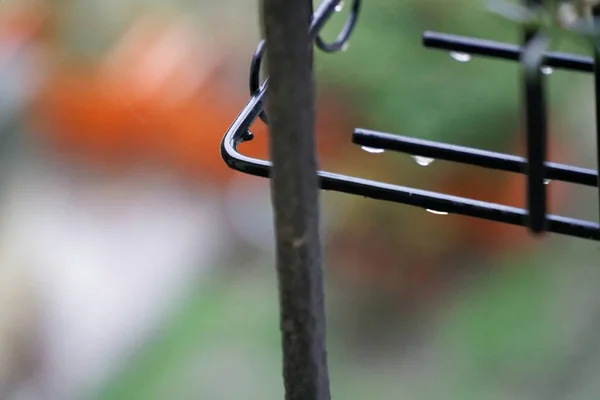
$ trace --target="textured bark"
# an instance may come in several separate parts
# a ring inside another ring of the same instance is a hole
[[[273,164],[271,184],[277,246],[277,266],[281,314],[281,326],[283,353],[283,374],[287,400],[325,400],[330,398],[325,345],[325,325],[319,223],[317,162],[315,154],[314,132],[315,116],[314,108],[313,49],[308,31],[312,10],[312,2],[304,0],[263,0],[263,27],[268,49],[266,55],[267,69],[270,76],[267,97],[267,111],[271,122],[270,129],[271,157]]]

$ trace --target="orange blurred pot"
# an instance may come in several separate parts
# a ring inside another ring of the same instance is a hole
[[[82,160],[86,163],[118,171],[139,164],[161,165],[191,179],[199,179],[222,183],[236,172],[226,167],[219,153],[219,142],[249,96],[245,92],[230,88],[231,76],[221,73],[224,56],[210,47],[204,48],[202,42],[193,40],[195,30],[176,25],[166,27],[144,20],[140,21],[98,66],[81,64],[69,67],[63,66],[56,71],[38,97],[32,116],[44,134],[43,141],[66,156]],[[342,103],[340,95],[327,94],[319,98],[318,107],[327,111],[318,114],[317,127],[320,156],[328,158],[337,156],[337,146],[350,144],[353,114]],[[257,138],[241,147],[245,154],[268,159],[267,129],[260,120],[251,128]],[[161,64],[156,60],[170,60]]]

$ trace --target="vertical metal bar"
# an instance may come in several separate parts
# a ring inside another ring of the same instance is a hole
[[[528,161],[527,176],[527,193],[528,225],[530,232],[538,234],[546,230],[546,213],[547,207],[546,188],[544,183],[545,177],[545,162],[547,150],[547,142],[546,109],[544,87],[544,77],[539,67],[534,71],[527,71],[525,66],[524,77],[524,88],[525,114],[527,138],[527,157]],[[525,32],[525,40],[524,53],[531,51],[533,42],[539,30],[527,28]],[[542,0],[526,0],[526,5],[530,7],[542,4]]]
[[[283,353],[283,377],[287,400],[326,400],[330,399],[325,340],[325,318],[319,223],[317,162],[315,152],[314,128],[315,122],[314,100],[315,94],[313,74],[313,46],[309,34],[309,25],[312,15],[312,0],[262,0],[262,12],[264,35],[267,44],[266,63],[269,76],[266,104],[270,122],[270,149],[273,165],[271,173],[271,185],[277,247],[277,265],[281,319],[280,323]]]
[[[542,72],[536,71],[537,77],[527,77],[525,84],[526,120],[527,136],[527,157],[528,161],[527,176],[527,199],[529,215],[528,218],[528,225],[531,232],[536,233],[542,233],[546,228],[546,215],[547,203],[546,188],[544,183],[545,177],[545,165],[547,141],[545,100],[542,82]]]

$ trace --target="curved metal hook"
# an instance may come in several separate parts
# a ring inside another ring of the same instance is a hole
[[[262,61],[266,48],[266,40],[261,40],[254,53],[252,59],[250,68],[250,72],[249,87],[251,96],[257,94],[260,89],[261,85],[260,80],[260,72]],[[269,123],[268,118],[265,111],[261,111],[259,116],[264,123],[268,125]],[[263,83],[266,87],[267,77]]]
[[[316,36],[315,42],[318,48],[327,53],[333,53],[344,49],[356,25],[356,24],[360,10],[361,0],[353,0],[348,18],[344,26],[334,42],[328,43],[323,40],[320,35]]]
[[[314,13],[309,29],[310,34],[319,49],[331,53],[343,49],[349,38],[356,24],[360,8],[361,0],[353,0],[350,15],[344,27],[335,42],[330,44],[323,41],[318,34],[323,27],[325,23],[335,12],[340,3],[340,0],[324,0]],[[259,92],[261,86],[267,86],[268,76],[261,84],[260,79],[260,73],[262,62],[266,49],[266,43],[263,39],[257,47],[251,60],[249,81],[250,95],[253,96]],[[269,124],[268,116],[264,110],[261,110],[258,116],[265,124]]]

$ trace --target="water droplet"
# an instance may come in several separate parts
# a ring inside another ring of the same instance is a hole
[[[338,4],[337,6],[336,4],[335,11],[337,12],[341,12],[343,10],[344,6],[344,0],[341,0]]]
[[[343,52],[344,52],[348,50],[349,46],[349,42],[346,42],[342,45],[341,50]]]
[[[552,182],[551,181],[550,179],[544,179],[543,183],[546,185],[547,185]]]
[[[426,209],[426,211],[432,213],[432,214],[441,215],[448,215],[449,213],[447,212],[439,211],[431,209]]]
[[[384,151],[384,149],[375,148],[371,147],[363,146],[361,148],[365,151],[369,153],[378,154],[383,153]]]
[[[418,165],[423,166],[427,166],[431,164],[434,160],[435,159],[431,158],[420,156],[413,156],[411,157],[415,160]]]
[[[553,68],[552,68],[548,66],[545,66],[541,68],[541,72],[545,75],[550,75],[554,72]]]
[[[452,51],[449,53],[452,58],[459,62],[467,62],[471,60],[471,55],[464,53]]]

